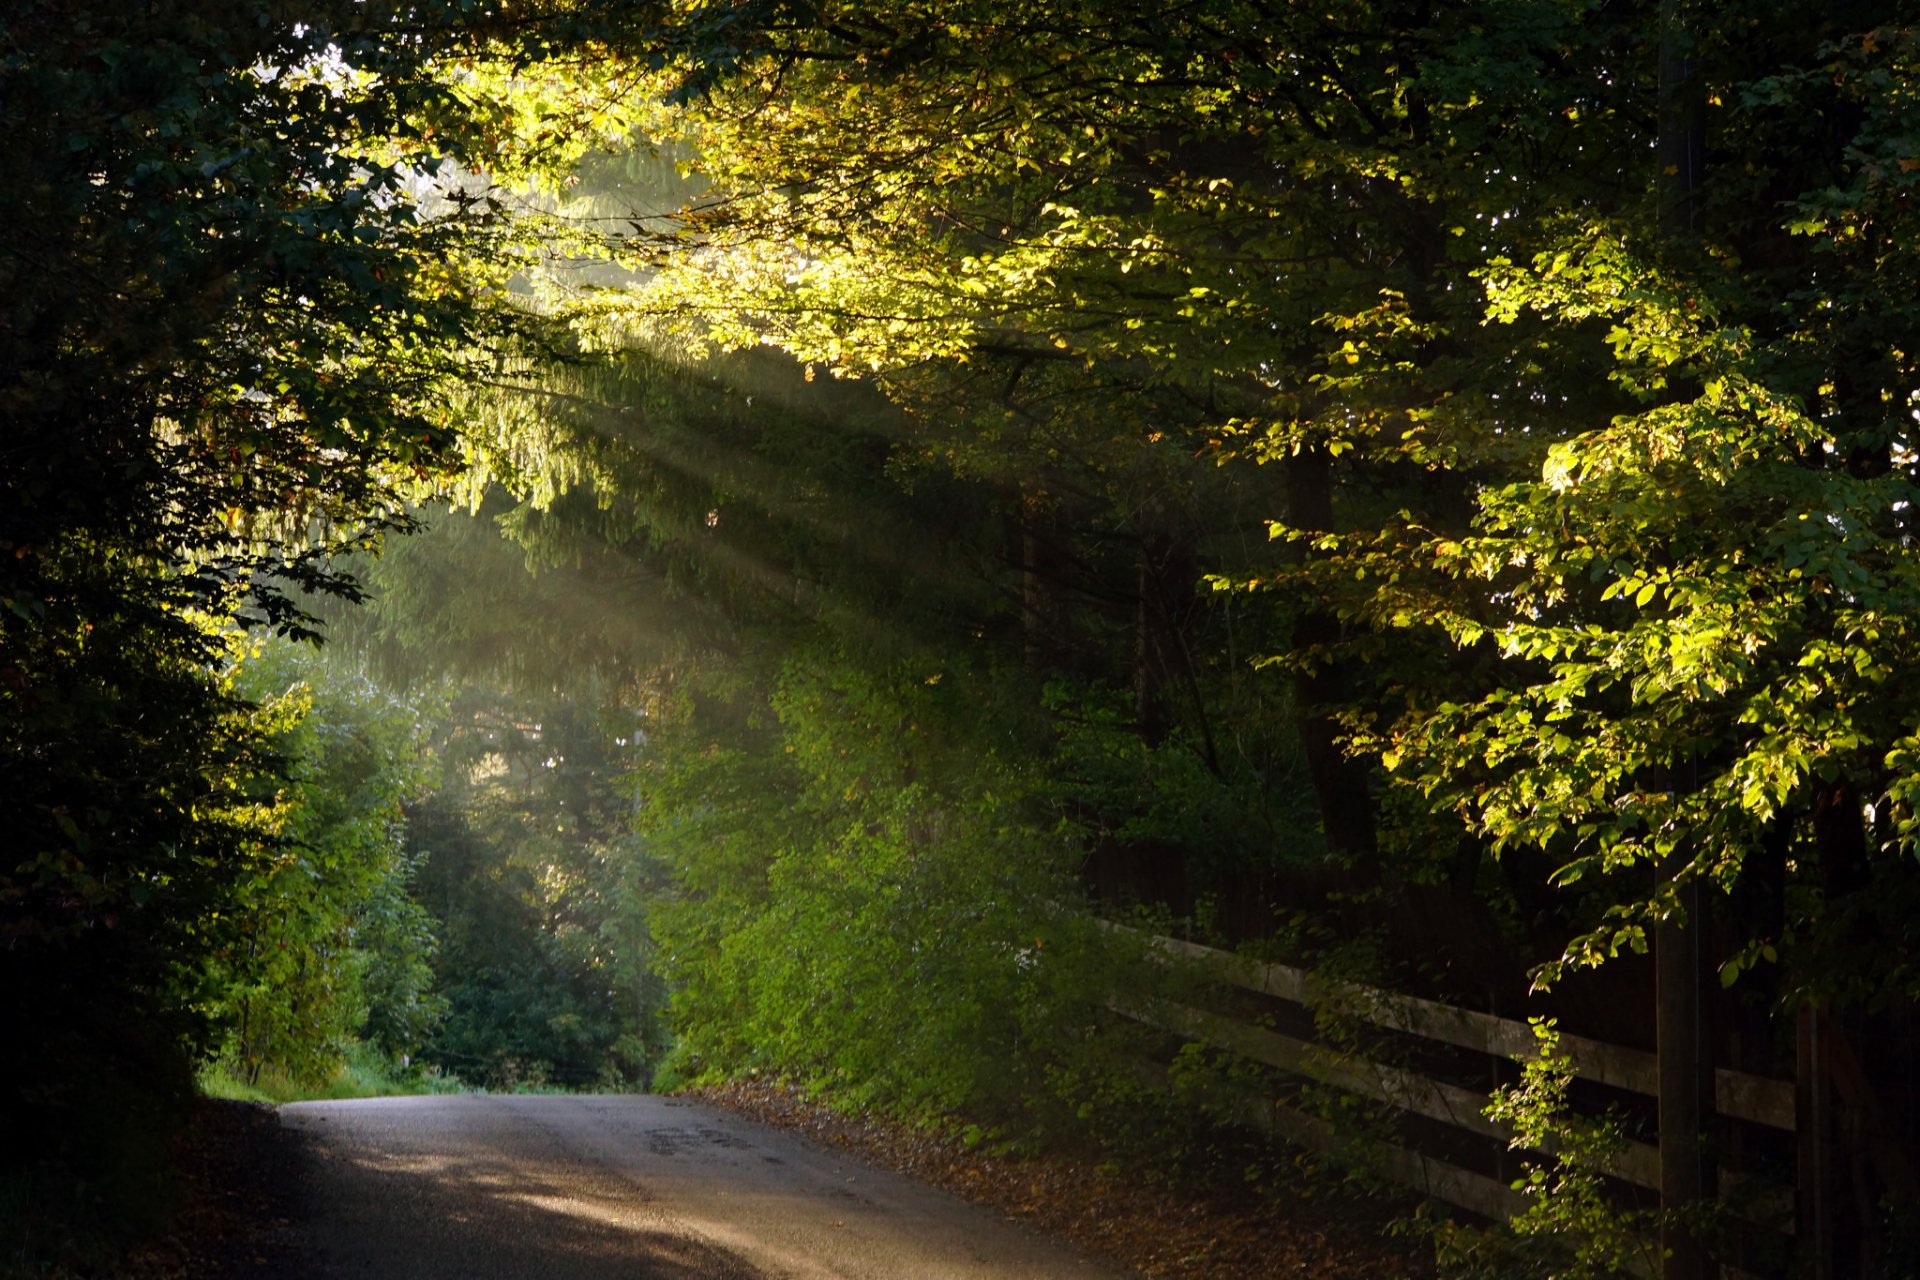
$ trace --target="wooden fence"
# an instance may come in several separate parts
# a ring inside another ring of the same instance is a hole
[[[1327,1086],[1438,1125],[1473,1142],[1368,1141],[1368,1163],[1378,1172],[1428,1196],[1490,1218],[1509,1218],[1525,1206],[1505,1152],[1513,1133],[1485,1115],[1489,1092],[1335,1049],[1321,1042],[1171,999],[1131,995],[1112,998],[1111,1011],[1177,1037],[1281,1070],[1291,1079]],[[1776,1079],[1710,1065],[1712,1097],[1701,1101],[1719,1132],[1721,1149],[1709,1184],[1756,1229],[1732,1257],[1689,1261],[1695,1275],[1746,1275],[1752,1259],[1795,1253],[1791,1236],[1817,1220],[1817,1195],[1796,1194],[1793,1184],[1823,1186],[1817,1161],[1809,1161],[1808,1143],[1823,1140],[1814,1130],[1833,1121],[1822,1081]],[[1358,984],[1326,982],[1296,968],[1108,924],[1107,928],[1134,937],[1162,962],[1183,965],[1219,989],[1255,993],[1305,1016],[1330,1000],[1361,1023],[1484,1058],[1480,1080],[1516,1075],[1510,1062],[1535,1059],[1540,1046],[1530,1023]],[[1664,1096],[1658,1055],[1562,1032],[1557,1043],[1576,1077],[1624,1094],[1657,1100]],[[1322,1151],[1351,1141],[1320,1115],[1285,1098],[1241,1096],[1237,1118],[1271,1135]],[[1662,1123],[1667,1165],[1657,1144],[1631,1140],[1604,1171],[1653,1205],[1672,1198],[1672,1142]],[[1760,1178],[1738,1168],[1740,1150],[1769,1146],[1790,1152],[1787,1177]],[[1798,1271],[1815,1276],[1831,1274],[1831,1260],[1802,1238]],[[1845,1076],[1845,1053],[1807,1055],[1801,1059]],[[1496,1153],[1477,1161],[1436,1153],[1432,1147],[1451,1145]],[[1885,1163],[1890,1186],[1907,1177],[1896,1150]],[[1674,1275],[1672,1250],[1659,1270]],[[1774,1248],[1765,1248],[1764,1233],[1774,1233]],[[1754,1128],[1743,1143],[1739,1126]]]

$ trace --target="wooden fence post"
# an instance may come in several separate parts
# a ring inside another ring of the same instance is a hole
[[[1798,1009],[1796,1033],[1796,1191],[1797,1239],[1810,1280],[1833,1280],[1835,1259],[1835,1238],[1832,1207],[1832,1093],[1827,1071],[1824,1012],[1819,1005],[1809,1003]]]
[[[1701,1204],[1712,1191],[1707,1142],[1708,1122],[1714,1107],[1714,1056],[1707,1040],[1703,1001],[1705,926],[1705,897],[1697,881],[1679,890],[1686,921],[1670,918],[1656,927],[1655,944],[1657,1002],[1656,1019],[1658,1078],[1658,1139],[1660,1166],[1662,1280],[1707,1280],[1712,1263],[1699,1239],[1674,1215]]]

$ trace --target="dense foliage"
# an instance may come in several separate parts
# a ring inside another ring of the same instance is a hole
[[[1871,1001],[1913,991],[1899,947],[1914,864],[1904,772],[1914,711],[1903,699],[1914,454],[1907,195],[1919,166],[1899,125],[1911,87],[1911,31],[1829,9],[1692,12],[1569,3],[1301,12],[1227,3],[1134,14],[1062,2],[1006,13],[905,4],[812,9],[804,22],[744,11],[726,73],[633,110],[635,126],[695,157],[710,187],[676,218],[638,217],[605,250],[643,273],[602,299],[601,341],[652,333],[703,346],[775,345],[819,371],[872,382],[899,410],[884,466],[902,493],[934,473],[961,477],[1002,539],[997,601],[961,622],[1012,666],[1131,692],[1133,724],[1150,747],[1177,731],[1218,777],[1227,773],[1216,708],[1250,655],[1287,670],[1325,845],[1348,866],[1408,883],[1507,881],[1538,980],[1640,945],[1694,880],[1733,894],[1727,974],[1778,956],[1786,991]]]
[[[0,283],[0,795],[8,825],[0,891],[0,1154],[10,1201],[16,1165],[67,1166],[87,1194],[52,1193],[61,1204],[136,1194],[123,1158],[185,1095],[188,1051],[211,1048],[219,1034],[219,970],[272,932],[248,914],[300,830],[275,834],[273,777],[291,766],[228,677],[238,628],[306,631],[299,592],[355,596],[332,557],[407,525],[403,496],[457,460],[444,386],[472,372],[476,353],[531,340],[504,287],[521,257],[504,238],[497,204],[454,183],[453,163],[525,149],[488,131],[485,113],[453,90],[445,60],[494,46],[470,5],[314,4],[292,13],[245,3],[57,4],[15,0],[0,8],[0,171],[9,192]]]
[[[422,792],[427,779],[425,730],[432,709],[388,694],[360,672],[282,642],[244,661],[237,678],[287,767],[270,800],[262,796],[263,850],[232,911],[245,923],[244,934],[224,942],[210,966],[211,1003],[223,1033],[220,1058],[250,1084],[268,1069],[300,1083],[323,1083],[337,1068],[348,1043],[363,1039],[396,1060],[416,1052],[444,1015],[444,1002],[433,990],[434,923],[410,893],[416,866],[404,850],[403,806]]]

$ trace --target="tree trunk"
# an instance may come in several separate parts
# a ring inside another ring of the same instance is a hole
[[[1043,496],[1024,494],[1018,514],[1023,659],[1030,673],[1043,677],[1063,669],[1071,648],[1067,629],[1070,612],[1063,604],[1061,590],[1071,570],[1071,553],[1052,507]]]
[[[1340,639],[1340,621],[1329,609],[1309,606],[1296,624],[1292,647],[1296,653],[1317,649],[1323,652],[1296,679],[1296,696],[1300,711],[1304,752],[1320,809],[1324,837],[1331,855],[1350,866],[1369,866],[1377,852],[1376,824],[1366,765],[1348,756],[1341,744],[1339,727],[1327,710],[1344,704],[1347,682],[1338,663],[1325,652]],[[1324,530],[1332,527],[1332,478],[1330,457],[1320,449],[1305,449],[1287,462],[1288,522],[1301,530]]]
[[[1663,1280],[1705,1280],[1714,1266],[1702,1242],[1675,1217],[1712,1195],[1712,1170],[1707,1144],[1714,1103],[1714,1056],[1707,1032],[1705,895],[1697,880],[1679,889],[1684,919],[1670,917],[1656,928],[1657,1031],[1662,1224]],[[1704,100],[1693,60],[1692,6],[1685,0],[1662,0],[1655,185],[1660,241],[1669,249],[1693,238],[1704,145]]]
[[[1687,919],[1670,918],[1657,926],[1655,941],[1657,1001],[1658,1142],[1663,1219],[1660,1240],[1665,1256],[1661,1280],[1703,1280],[1713,1273],[1712,1262],[1701,1242],[1672,1213],[1698,1204],[1714,1193],[1709,1140],[1714,1103],[1714,1056],[1706,1005],[1706,897],[1697,879],[1679,890]]]

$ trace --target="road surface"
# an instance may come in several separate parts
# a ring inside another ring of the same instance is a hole
[[[292,1104],[279,1109],[283,1124],[308,1138],[306,1260],[321,1280],[905,1280],[1120,1280],[1122,1273],[1099,1266],[1035,1231],[948,1195],[714,1108],[675,1099],[638,1096],[448,1096]]]

